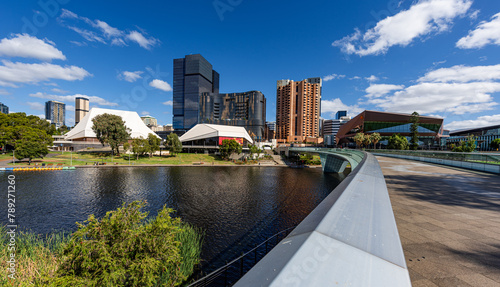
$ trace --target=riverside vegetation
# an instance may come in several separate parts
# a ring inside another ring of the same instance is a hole
[[[78,223],[78,230],[71,235],[61,232],[55,232],[43,238],[30,232],[18,232],[16,238],[16,280],[9,279],[6,274],[0,277],[0,285],[5,286],[176,286],[182,284],[193,272],[200,259],[202,236],[200,231],[179,219],[169,216],[174,210],[163,207],[155,218],[147,219],[148,213],[139,211],[145,206],[146,202],[135,201],[114,211],[109,211],[100,221],[92,214],[84,224]],[[7,249],[9,240],[5,228],[1,227],[1,247],[0,260],[5,267],[11,253]]]

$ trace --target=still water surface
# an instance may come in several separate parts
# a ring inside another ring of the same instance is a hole
[[[323,174],[320,169],[294,169],[283,167],[156,167],[82,168],[71,171],[35,172],[16,172],[16,217],[19,228],[32,230],[38,233],[47,233],[55,229],[72,231],[76,230],[75,222],[83,222],[91,214],[101,217],[108,211],[120,207],[122,203],[137,200],[147,200],[148,204],[145,211],[149,211],[151,216],[155,216],[158,210],[164,205],[173,208],[182,219],[204,230],[205,234],[202,258],[208,267],[207,272],[216,267],[250,249],[275,233],[298,224],[343,180],[344,174]],[[2,180],[2,201],[6,204],[0,204],[0,214],[7,219],[7,175],[12,173],[2,172],[0,176]]]

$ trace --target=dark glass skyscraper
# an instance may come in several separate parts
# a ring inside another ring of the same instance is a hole
[[[55,125],[57,129],[58,128],[64,125],[65,125],[65,104],[60,102],[54,101],[48,101],[45,105],[45,118],[50,121],[50,123]]]
[[[199,102],[201,93],[219,93],[219,74],[212,69],[212,65],[204,58],[199,54],[193,55],[186,55],[185,58],[174,59],[173,99],[173,128],[176,130],[187,130],[199,123]]]

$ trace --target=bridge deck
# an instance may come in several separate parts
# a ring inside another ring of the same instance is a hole
[[[413,287],[424,286],[500,286],[500,176],[490,175],[453,169],[411,161],[378,156],[389,192]]]

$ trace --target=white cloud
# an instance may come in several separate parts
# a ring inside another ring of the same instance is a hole
[[[143,71],[137,71],[133,72],[127,71],[123,71],[118,75],[118,79],[123,80],[130,82],[134,82],[140,78],[142,78],[141,73],[142,75]]]
[[[326,114],[329,114],[329,117],[333,118],[334,117],[336,112],[338,111],[345,110],[348,112],[348,116],[355,116],[365,110],[357,105],[347,105],[342,102],[340,98],[336,98],[332,100],[321,100],[321,109],[322,117],[324,118],[328,118]]]
[[[10,91],[9,93],[8,91],[4,89],[0,89],[0,95],[10,95]]]
[[[169,101],[166,101],[162,103],[163,105],[172,106],[173,105],[173,101],[171,100],[167,100]]]
[[[353,80],[358,80],[362,78],[358,76],[357,76],[355,76],[348,79]]]
[[[456,114],[473,113],[491,109],[495,104],[491,93],[500,92],[500,83],[492,82],[472,82],[470,83],[421,83],[417,84],[383,97],[371,98],[367,102],[387,111],[394,112],[411,113],[414,111],[424,114],[443,112],[449,112]]]
[[[172,87],[166,82],[158,79],[155,79],[149,83],[149,86],[162,90],[166,92],[172,91]]]
[[[462,83],[474,81],[485,81],[500,80],[500,64],[496,65],[484,66],[467,66],[459,65],[448,68],[441,68],[430,72],[417,80],[420,82],[462,82]]]
[[[61,51],[56,48],[54,43],[48,40],[42,40],[31,36],[27,34],[16,34],[11,39],[3,38],[0,42],[0,56],[34,58],[42,60],[50,60],[55,59],[66,60],[66,58]]]
[[[66,105],[66,110],[67,114],[68,112],[70,113],[74,113],[75,110],[75,106],[71,105]]]
[[[39,82],[46,81],[53,79],[59,79],[68,81],[83,80],[84,78],[92,75],[82,68],[75,66],[66,66],[64,67],[57,65],[47,63],[37,64],[32,64],[16,62],[15,63],[3,60],[0,66],[0,86],[4,86],[17,87],[16,83],[26,83],[35,84]]]
[[[483,21],[477,26],[475,30],[469,31],[468,35],[460,39],[456,44],[457,48],[466,49],[481,48],[489,44],[500,45],[500,13],[496,13],[492,18],[490,22]]]
[[[372,84],[365,90],[367,94],[366,97],[371,98],[375,98],[380,97],[389,93],[392,91],[396,90],[400,90],[404,88],[404,86],[402,85],[381,84],[380,84]]]
[[[336,74],[331,74],[329,75],[328,75],[324,77],[323,76],[323,81],[329,81],[335,79],[339,79],[344,78],[347,76],[340,74],[342,75]]]
[[[374,75],[369,76],[371,77],[366,77],[365,79],[370,82],[378,81],[380,79]]]
[[[147,111],[142,111],[141,114],[143,116],[147,116],[151,114]]]
[[[144,37],[140,32],[136,31],[131,31],[127,36],[128,39],[137,43],[142,47],[148,50],[158,42],[158,40],[152,37],[148,38]]]
[[[126,31],[113,27],[106,22],[98,19],[92,20],[86,17],[80,16],[66,9],[62,9],[62,13],[58,19],[61,24],[79,34],[85,39],[90,42],[99,42],[105,44],[120,46],[127,46],[127,41],[131,41],[137,43],[142,47],[149,50],[154,46],[159,43],[159,40],[153,37],[146,38],[142,33],[135,30]],[[80,20],[87,24],[86,29],[75,25],[81,24]],[[80,46],[86,44],[81,42],[71,41],[73,43]],[[67,23],[65,22],[71,22],[71,25]]]
[[[433,33],[437,33],[447,31],[452,23],[453,19],[459,16],[463,16],[471,6],[473,0],[420,0],[419,2],[411,6],[408,10],[402,11],[393,16],[388,17],[378,22],[374,28],[370,29],[363,34],[356,29],[354,33],[332,43],[333,46],[340,47],[343,52],[349,54],[356,54],[360,56],[375,55],[386,53],[390,47],[397,45],[405,47],[410,44],[417,38]]]
[[[496,114],[496,115],[485,116],[481,116],[474,120],[454,121],[448,124],[445,124],[444,128],[452,131],[454,130],[471,128],[475,128],[489,126],[496,125],[500,124],[500,114]]]
[[[64,90],[56,88],[52,88],[54,89],[51,89],[51,91],[62,94],[65,94],[69,92],[69,91]]]
[[[89,99],[89,101],[92,105],[113,106],[118,106],[118,104],[116,103],[110,102],[102,98],[95,96],[90,96],[79,94],[61,96],[63,95],[51,95],[39,92],[38,92],[34,94],[29,94],[29,96],[39,98],[50,100],[54,100],[69,103],[74,103],[76,97],[84,97]]]
[[[26,103],[32,111],[33,110],[39,110],[43,111],[45,109],[45,105],[43,103],[35,102],[26,102]]]

